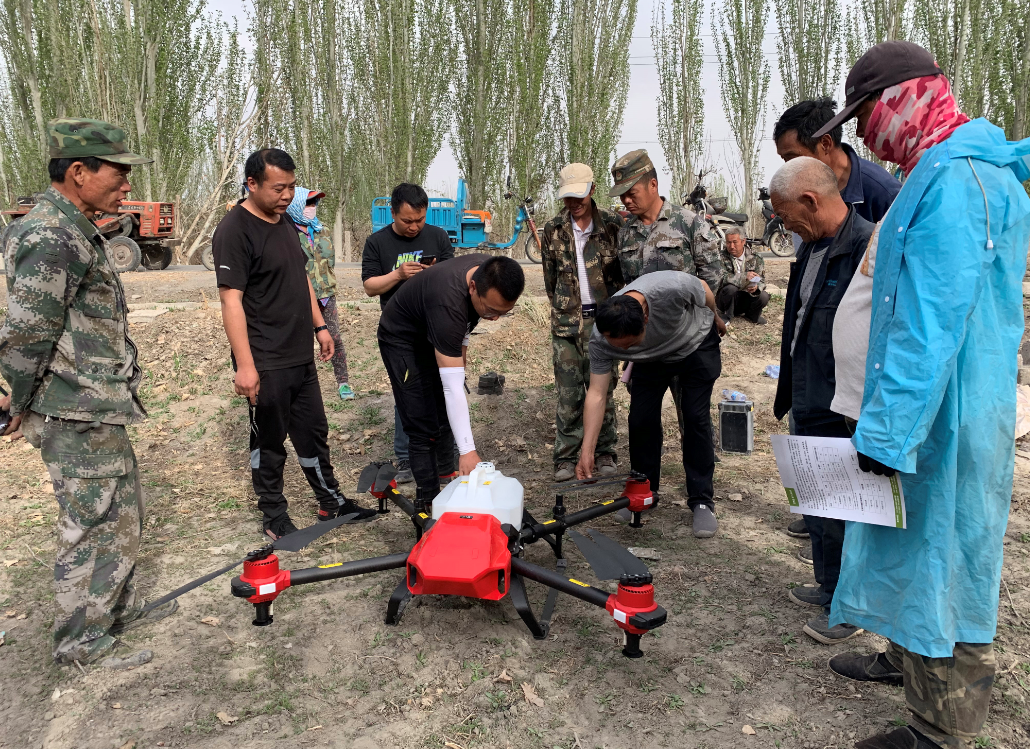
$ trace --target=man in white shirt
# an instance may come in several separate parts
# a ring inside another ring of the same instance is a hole
[[[543,228],[542,261],[545,288],[550,301],[553,360],[558,401],[554,450],[555,480],[562,481],[573,478],[583,438],[583,405],[590,378],[589,345],[597,305],[622,288],[624,281],[616,247],[618,232],[623,223],[619,214],[598,208],[592,197],[595,188],[592,169],[584,164],[571,163],[561,169],[558,197],[564,201],[565,208]],[[618,377],[612,377],[609,384],[604,418],[593,458],[599,475],[611,475],[617,472],[615,408],[612,395]]]

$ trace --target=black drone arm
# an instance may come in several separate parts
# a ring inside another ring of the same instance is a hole
[[[523,543],[531,543],[544,536],[563,532],[568,528],[620,510],[629,507],[630,501],[626,496],[615,500],[610,500],[574,513],[567,514],[559,518],[536,523],[522,529],[521,534]]]
[[[548,569],[528,562],[521,558],[513,556],[511,560],[512,572],[547,586],[601,608],[606,608],[611,594],[584,583],[573,580]]]

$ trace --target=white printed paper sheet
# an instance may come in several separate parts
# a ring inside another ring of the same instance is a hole
[[[858,464],[857,452],[849,439],[782,435],[773,435],[771,439],[777,465],[792,513],[802,514],[902,528],[906,528],[906,515],[902,487],[897,474],[889,478],[861,471]]]

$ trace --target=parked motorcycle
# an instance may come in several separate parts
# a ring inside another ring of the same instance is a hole
[[[713,228],[719,239],[720,249],[724,247],[726,235],[724,229],[730,226],[736,226],[744,230],[746,235],[747,214],[730,212],[726,211],[728,204],[728,197],[716,197],[709,199],[703,180],[705,176],[705,172],[699,172],[697,184],[686,198],[684,205],[688,207],[706,219]]]
[[[769,248],[776,256],[786,257],[792,255],[795,250],[792,238],[792,233],[786,230],[781,217],[776,214],[771,203],[771,197],[767,187],[759,187],[759,199],[762,203],[762,212],[766,222],[763,233],[762,244]]]

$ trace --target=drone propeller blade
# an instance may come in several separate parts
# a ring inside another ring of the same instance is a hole
[[[180,587],[156,600],[147,604],[143,610],[144,614],[204,584],[229,571],[243,563],[246,559],[241,559],[220,569],[203,576],[185,585]]]
[[[320,537],[340,526],[349,523],[357,517],[357,512],[328,521],[315,523],[305,528],[283,536],[272,545],[272,549],[295,552],[299,551]]]
[[[638,558],[632,554],[620,544],[602,533],[594,529],[585,529],[594,542],[614,563],[622,567],[622,573],[637,575],[650,574],[647,566]]]
[[[372,487],[380,467],[377,463],[369,463],[361,472],[358,479],[357,488],[357,493],[362,494],[368,492]]]
[[[624,569],[608,554],[595,544],[591,538],[586,537],[571,529],[567,532],[599,580],[611,580],[620,578]]]
[[[380,467],[376,476],[373,491],[378,492],[384,492],[398,472],[395,466],[391,463],[386,463]]]
[[[272,544],[250,554],[246,557],[190,582],[150,603],[142,610],[145,613],[198,587],[237,567],[253,555],[259,552],[267,552],[273,550],[280,550],[297,552],[321,536],[342,525],[350,523],[357,517],[357,513],[353,513],[325,522],[318,522],[306,528],[284,536]]]

